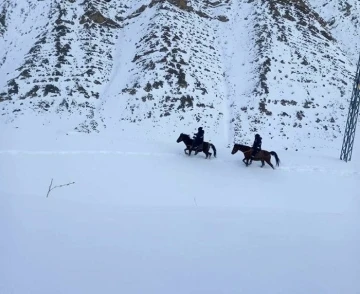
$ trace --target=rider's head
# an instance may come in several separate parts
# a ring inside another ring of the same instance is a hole
[[[255,138],[260,138],[260,136],[261,135],[257,134],[256,133]]]
[[[201,126],[200,128],[199,126],[198,131],[202,131],[203,130]]]

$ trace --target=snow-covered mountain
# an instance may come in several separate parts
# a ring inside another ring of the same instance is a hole
[[[356,64],[360,7],[356,0],[335,2],[297,0],[221,1],[194,0],[84,1],[19,1],[5,0],[0,7],[0,105],[2,122],[18,127],[26,125],[66,125],[68,129],[89,132],[112,128],[118,131],[141,132],[142,135],[166,137],[183,132],[192,132],[199,124],[205,127],[207,139],[228,144],[234,142],[249,143],[255,131],[261,133],[267,145],[296,149],[325,146],[324,142],[339,144],[342,137]]]
[[[310,0],[311,4],[318,13],[322,16],[333,35],[341,44],[342,48],[353,63],[356,63],[359,58],[360,48],[360,40],[359,36],[360,26],[360,1],[328,0]]]

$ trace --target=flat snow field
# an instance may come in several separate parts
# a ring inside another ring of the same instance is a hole
[[[1,141],[0,162],[0,228],[2,240],[0,244],[0,294],[151,293],[280,293],[353,294],[360,293],[360,203],[358,186],[360,173],[360,153],[353,153],[354,160],[347,163],[339,160],[337,153],[322,154],[276,150],[281,160],[280,166],[273,170],[267,165],[262,169],[257,161],[247,168],[242,162],[242,154],[230,155],[231,148],[217,146],[217,157],[206,161],[203,153],[189,157],[183,153],[184,145],[175,143],[176,137],[166,142],[152,142],[113,136],[68,134],[49,136],[44,139],[22,136]],[[51,178],[54,186],[68,184],[51,190],[47,198]]]

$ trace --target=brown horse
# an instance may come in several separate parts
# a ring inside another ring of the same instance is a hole
[[[194,140],[190,138],[190,136],[186,134],[181,133],[176,142],[179,143],[183,141],[186,147],[184,150],[185,154],[189,155],[190,156],[192,151],[193,151],[192,147],[193,143]],[[202,146],[201,148],[196,150],[195,153],[195,155],[200,152],[204,152],[206,156],[206,160],[207,158],[211,158],[212,153],[210,152],[209,151],[211,147],[214,153],[214,157],[216,158],[217,151],[216,150],[215,146],[211,143],[207,142],[203,142]],[[186,152],[187,150],[188,152],[188,153]]]
[[[249,164],[249,159],[250,161],[250,165],[253,160],[256,161],[261,161],[262,163],[261,167],[265,166],[265,162],[270,165],[273,169],[275,169],[271,162],[271,155],[273,155],[274,156],[276,161],[276,165],[279,166],[280,160],[276,152],[273,151],[269,152],[265,150],[261,150],[257,153],[253,159],[251,157],[253,149],[251,147],[244,145],[239,144],[235,144],[232,150],[231,154],[235,154],[238,150],[243,152],[245,157],[243,160],[247,167]]]

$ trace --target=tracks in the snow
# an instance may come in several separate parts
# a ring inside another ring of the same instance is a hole
[[[106,150],[71,150],[37,151],[15,150],[0,150],[0,155],[68,155],[109,155],[132,156],[138,156],[161,157],[177,157],[182,155],[186,156],[182,152],[176,153],[147,152],[126,151]],[[275,169],[287,172],[319,173],[325,173],[342,176],[359,176],[360,172],[353,170],[341,170],[334,168],[320,166],[306,165],[281,165]],[[237,162],[240,160],[238,158],[234,159],[235,160],[214,158],[213,157],[209,160],[214,160],[217,162],[227,163],[232,162]],[[255,161],[252,165],[256,165]],[[204,157],[200,159],[202,159],[205,161]],[[197,156],[201,156],[200,154]]]

